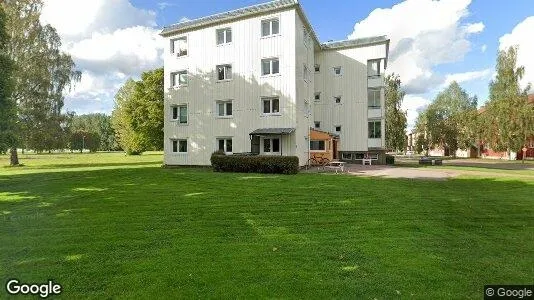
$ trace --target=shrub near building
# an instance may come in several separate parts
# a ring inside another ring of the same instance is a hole
[[[266,173],[289,174],[298,174],[299,164],[298,157],[294,156],[278,156],[256,155],[252,156],[230,155],[225,155],[219,152],[214,152],[211,157],[211,164],[215,172],[232,172],[255,173]]]

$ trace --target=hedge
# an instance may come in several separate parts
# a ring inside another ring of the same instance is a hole
[[[254,173],[266,173],[289,174],[294,174],[298,173],[299,167],[299,161],[297,156],[276,156],[256,155],[252,156],[230,155],[222,155],[219,153],[214,153],[211,157],[211,164],[215,172],[231,172]]]
[[[391,155],[386,155],[386,164],[389,165],[394,165],[395,163],[395,157]]]

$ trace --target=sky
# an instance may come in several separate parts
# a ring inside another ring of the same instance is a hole
[[[487,100],[489,83],[495,73],[495,63],[498,51],[514,45],[518,46],[518,64],[524,66],[526,70],[522,85],[526,86],[528,82],[534,83],[534,4],[532,0],[409,0],[401,1],[385,0],[365,1],[343,0],[318,1],[314,0],[299,0],[321,42],[379,35],[386,35],[391,39],[389,64],[387,72],[399,74],[406,93],[402,108],[408,112],[408,128],[412,127],[419,111],[431,102],[439,92],[455,79],[469,94],[478,97],[480,107]],[[163,66],[163,53],[164,41],[158,34],[163,26],[264,2],[255,0],[45,0],[40,22],[50,24],[58,30],[63,42],[62,49],[73,57],[78,69],[82,70],[82,80],[65,95],[65,109],[80,114],[97,112],[112,113],[115,93],[128,78],[138,79],[142,72]]]

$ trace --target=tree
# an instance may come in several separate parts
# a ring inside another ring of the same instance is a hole
[[[96,133],[80,130],[76,130],[71,134],[70,139],[69,145],[71,151],[78,150],[82,153],[84,149],[88,149],[92,152],[96,152],[100,146],[100,137]]]
[[[4,153],[9,149],[15,146],[16,142],[16,104],[10,96],[12,91],[13,85],[12,79],[13,63],[9,56],[6,53],[9,37],[6,31],[6,15],[1,5],[0,8],[0,88],[0,153]]]
[[[134,80],[129,79],[119,90],[115,96],[115,106],[112,115],[111,122],[112,120],[112,125],[115,131],[117,140],[122,149],[126,151],[127,154],[132,155],[137,155],[141,153],[145,150],[143,143],[139,134],[135,132],[132,125],[131,116],[128,110],[128,103],[132,101],[133,96],[136,84]]]
[[[78,116],[74,114],[70,127],[70,131],[80,131],[89,132],[97,136],[100,143],[97,148],[97,150],[104,151],[109,151],[114,150],[118,148],[115,138],[115,132],[112,127],[111,121],[111,117],[101,113],[96,113],[92,114],[87,114]]]
[[[405,93],[401,88],[401,81],[398,75],[392,74],[385,77],[386,84],[385,87],[385,109],[386,113],[385,134],[386,148],[398,151],[404,150],[406,145],[406,137],[407,117],[405,112],[401,110],[402,103]]]
[[[520,82],[524,75],[524,66],[516,67],[517,61],[517,47],[511,47],[505,51],[500,51],[498,55],[496,67],[496,79],[492,80],[489,86],[490,91],[489,100],[486,105],[485,110],[482,116],[485,127],[483,134],[484,141],[493,149],[497,151],[517,151],[522,148],[525,143],[528,136],[534,133],[534,121],[532,115],[533,111],[532,107],[528,103],[528,97],[527,92],[530,88],[530,83],[525,89],[521,89]]]
[[[446,153],[448,152],[454,154],[460,145],[465,146],[469,143],[464,139],[471,139],[471,133],[465,129],[471,126],[471,117],[476,114],[477,102],[477,98],[469,96],[466,91],[461,88],[457,82],[452,82],[445,90],[439,93],[434,101],[429,106],[426,111],[426,130],[428,133],[428,138],[431,145],[435,145],[443,147]]]
[[[26,147],[33,148],[39,151],[53,149],[60,146],[57,142],[63,140],[58,138],[63,132],[61,125],[65,120],[65,116],[61,112],[63,105],[63,91],[81,78],[81,73],[75,70],[75,65],[70,56],[61,52],[61,40],[55,29],[49,25],[40,25],[40,16],[42,5],[41,0],[5,0],[0,4],[7,14],[9,39],[7,53],[14,62],[13,80],[14,86],[10,97],[17,105],[19,129],[18,131],[19,139]],[[11,149],[11,164],[18,164],[17,145],[13,145]]]
[[[428,156],[428,151],[430,148],[430,141],[428,137],[429,133],[428,132],[428,126],[427,111],[423,109],[419,114],[416,120],[415,126],[416,144],[416,152],[419,153],[425,152],[423,153]]]
[[[115,106],[112,116],[112,124],[117,136],[118,141],[121,147],[129,154],[139,154],[144,151],[149,150],[159,150],[163,148],[163,120],[164,122],[163,107],[164,92],[163,83],[163,69],[160,68],[155,70],[143,73],[141,80],[137,82],[130,80],[121,88],[115,97]]]

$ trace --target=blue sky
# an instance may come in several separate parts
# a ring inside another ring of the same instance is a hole
[[[438,2],[429,0],[412,0],[400,1],[384,0],[368,1],[340,0],[328,1],[300,0],[304,10],[321,41],[386,34],[391,38],[391,58],[389,71],[399,73],[407,91],[404,108],[408,110],[410,122],[416,117],[416,112],[426,105],[452,80],[457,80],[470,94],[478,96],[480,105],[487,99],[489,82],[493,74],[497,51],[509,45],[520,44],[519,62],[527,67],[526,81],[534,82],[533,38],[534,34],[534,4],[532,0],[442,0]],[[186,18],[191,19],[265,2],[252,0],[221,0],[217,1],[201,0],[194,1],[172,0],[149,1],[145,0],[71,0],[67,7],[64,0],[46,0],[42,20],[55,26],[64,40],[64,50],[71,54],[84,73],[84,78],[77,88],[66,97],[66,108],[80,113],[95,112],[111,112],[113,105],[113,97],[116,91],[128,77],[137,78],[142,71],[162,65],[161,57],[163,42],[157,35],[160,28]]]

